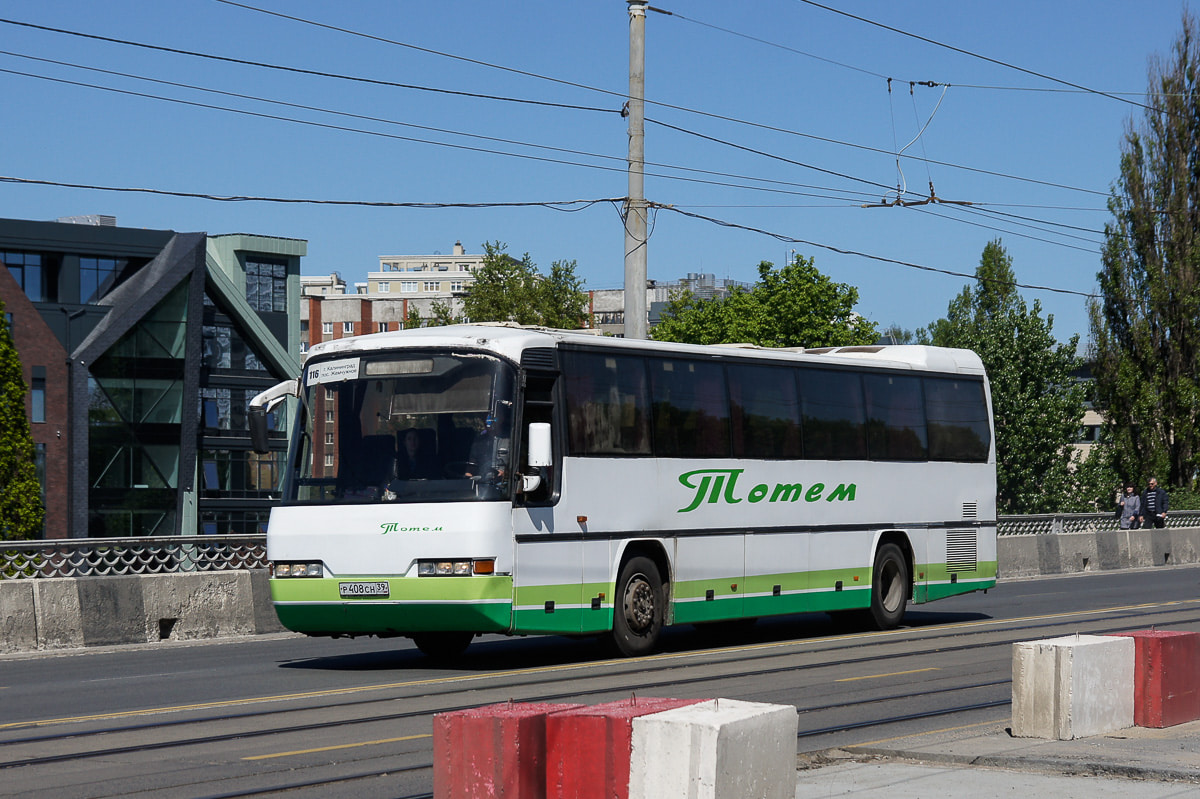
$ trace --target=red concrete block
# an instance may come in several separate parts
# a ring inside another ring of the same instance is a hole
[[[627,799],[630,773],[632,722],[634,718],[706,701],[702,699],[635,698],[555,713],[546,720],[546,799]]]
[[[1159,728],[1171,726],[1200,719],[1200,633],[1192,632],[1148,630],[1125,634],[1135,640],[1135,653],[1134,721],[1137,726]]]
[[[576,704],[532,703],[503,703],[436,715],[433,720],[434,740],[434,799],[545,799],[545,784],[546,720],[552,713],[584,707]]]

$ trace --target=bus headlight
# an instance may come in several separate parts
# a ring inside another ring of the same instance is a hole
[[[300,563],[275,563],[273,573],[275,578],[300,577],[323,577],[323,566],[321,562],[302,562]]]
[[[483,574],[494,574],[494,559],[463,559],[459,560],[419,560],[417,564],[417,575],[421,577],[442,576],[467,576]]]

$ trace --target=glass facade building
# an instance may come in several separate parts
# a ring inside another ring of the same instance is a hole
[[[300,260],[307,250],[305,241],[248,235],[214,236],[69,224],[0,220],[0,258],[6,268],[0,276],[0,296],[13,320],[14,337],[31,390],[28,404],[48,511],[45,538],[98,537],[261,532],[276,496],[287,442],[281,423],[274,432],[274,450],[262,456],[251,449],[246,414],[249,398],[298,372]]]

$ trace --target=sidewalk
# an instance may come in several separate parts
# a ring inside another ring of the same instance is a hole
[[[860,799],[927,799],[967,793],[975,799],[994,797],[1041,796],[1088,799],[1126,799],[1135,794],[1140,799],[1200,796],[1200,721],[1163,729],[1131,728],[1102,736],[1069,741],[1011,738],[1006,721],[873,743],[799,758],[796,798],[850,796]]]

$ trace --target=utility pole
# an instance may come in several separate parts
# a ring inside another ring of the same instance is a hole
[[[624,216],[625,234],[624,289],[624,329],[626,338],[647,339],[647,205],[644,195],[644,107],[645,85],[644,65],[645,55],[645,19],[647,4],[644,0],[627,0],[630,22],[629,95],[625,110],[629,120],[628,195]]]

